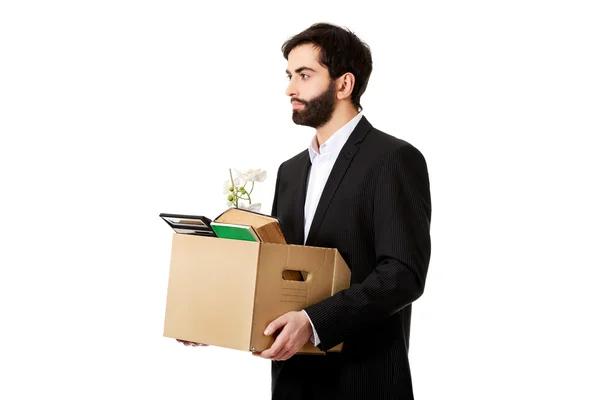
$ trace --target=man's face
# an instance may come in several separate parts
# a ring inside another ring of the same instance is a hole
[[[288,55],[288,64],[286,72],[290,80],[286,93],[290,97],[293,109],[292,118],[295,124],[318,128],[326,124],[332,118],[336,100],[336,91],[335,82],[330,78],[328,70],[318,62],[319,50],[311,44],[304,44],[294,48]]]

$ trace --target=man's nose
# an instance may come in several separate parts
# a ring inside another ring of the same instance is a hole
[[[290,97],[297,97],[298,93],[294,83],[293,84],[293,79],[291,79],[286,89],[285,94]]]

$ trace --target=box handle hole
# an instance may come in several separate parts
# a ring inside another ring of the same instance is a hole
[[[282,274],[282,278],[285,280],[292,281],[306,281],[309,275],[307,271],[293,270],[285,269],[287,270],[283,270]]]

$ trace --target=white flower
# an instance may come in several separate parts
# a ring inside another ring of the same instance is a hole
[[[261,203],[254,203],[250,205],[249,205],[247,209],[251,211],[260,211],[261,207]]]
[[[232,184],[231,180],[225,181],[223,185],[223,192],[226,196],[226,201],[229,208],[234,207],[255,211],[260,211],[261,205],[260,203],[246,204],[241,200],[243,199],[251,203],[252,201],[251,195],[254,189],[254,182],[263,182],[266,178],[267,172],[261,169],[249,169],[244,172],[234,169],[236,175]],[[251,187],[247,188],[245,186],[248,182],[252,183]],[[232,176],[231,169],[229,169],[231,179]]]
[[[236,174],[236,178],[233,180],[238,180],[240,186],[243,186],[250,180],[248,175],[246,173],[242,172],[237,169],[234,169],[234,170]]]
[[[249,169],[246,173],[249,178],[250,181],[255,182],[262,182],[265,180],[267,172],[260,169],[255,170],[253,169]]]
[[[238,204],[238,208],[243,209],[245,209],[251,211],[260,211],[261,205],[261,203],[255,203],[248,205],[242,201],[241,200]]]
[[[235,170],[237,177],[236,179],[239,178],[241,182],[239,183],[243,186],[247,182],[262,182],[265,180],[267,172],[260,169],[250,169],[245,172],[240,171],[236,169]]]
[[[225,180],[223,186],[223,194],[229,194],[233,193],[230,191],[231,184],[231,180]],[[240,185],[240,181],[239,178],[234,178],[234,187],[238,186]]]

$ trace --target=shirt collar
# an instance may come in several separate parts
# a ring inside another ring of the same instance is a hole
[[[337,131],[324,143],[320,145],[319,151],[321,154],[317,153],[315,149],[317,144],[317,135],[313,136],[308,147],[311,163],[314,161],[315,157],[319,155],[331,157],[336,159],[345,143],[346,143],[349,137],[356,127],[362,116],[362,112],[359,112],[356,116]]]

